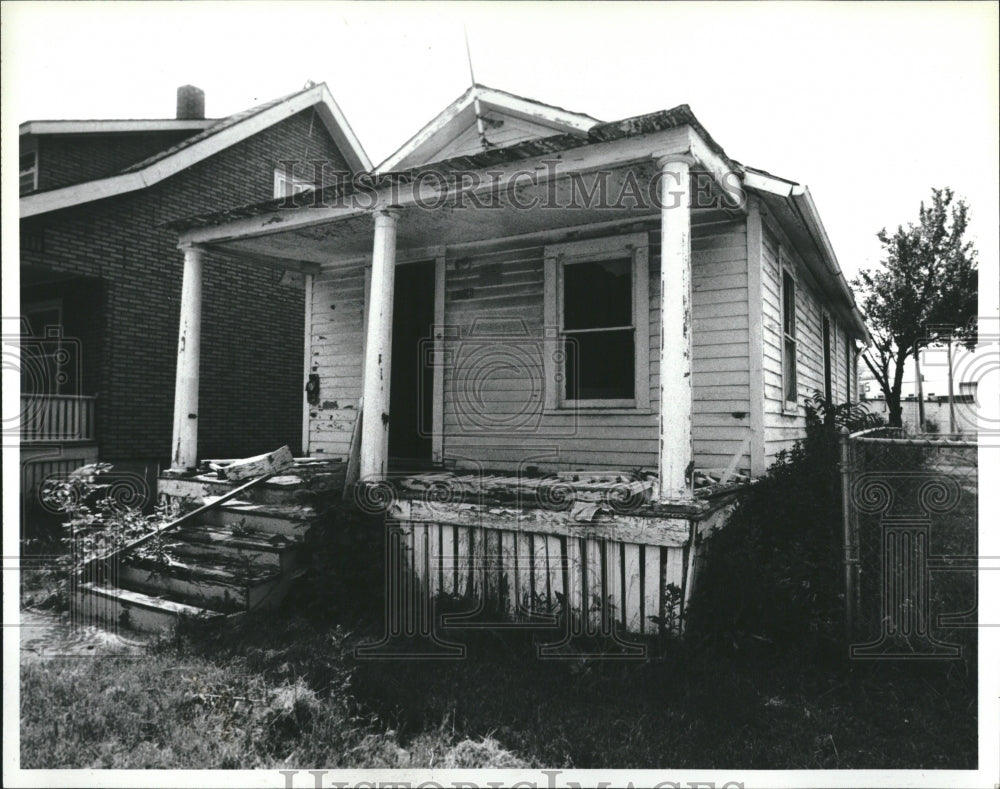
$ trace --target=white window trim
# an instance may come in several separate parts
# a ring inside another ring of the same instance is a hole
[[[798,402],[799,382],[798,367],[798,329],[799,325],[798,304],[798,295],[799,283],[794,264],[788,257],[783,247],[779,246],[780,294],[780,308],[781,312],[779,325],[781,356],[781,372],[782,412],[786,414],[797,415],[799,411]],[[794,357],[792,361],[794,365],[796,385],[795,397],[792,401],[787,398],[785,375],[785,363],[786,341],[791,341],[794,352]],[[794,333],[788,336],[785,331],[785,272],[793,282],[793,297],[792,301]]]
[[[275,199],[286,197],[317,188],[315,183],[288,173],[284,167],[280,167],[274,169],[274,185],[273,194]],[[292,188],[290,195],[285,193],[285,187],[290,184]]]
[[[829,366],[830,380],[829,399],[831,403],[836,403],[838,398],[837,367],[838,327],[833,315],[822,305],[819,309],[820,320],[821,372],[823,380],[824,394],[826,385],[826,360],[823,354],[824,349],[823,326],[825,320],[829,328]]]
[[[545,246],[544,293],[545,345],[543,357],[545,377],[545,412],[565,411],[611,413],[648,413],[650,405],[649,302],[649,242],[647,233],[635,233]],[[563,284],[562,267],[567,264],[625,257],[632,257],[632,312],[635,347],[635,365],[634,398],[569,400],[564,397],[565,354],[562,349],[563,303]]]

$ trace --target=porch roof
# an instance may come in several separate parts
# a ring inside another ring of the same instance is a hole
[[[314,192],[303,192],[293,197],[295,208],[308,208],[318,205],[335,205],[363,192],[419,182],[422,174],[483,170],[564,152],[577,148],[631,138],[688,126],[698,133],[714,154],[718,155],[731,170],[740,174],[742,167],[730,159],[699,122],[688,105],[684,104],[671,109],[611,122],[597,124],[585,133],[566,133],[520,142],[509,146],[487,150],[473,155],[461,156],[395,172],[389,171],[368,174],[363,178],[336,183]],[[222,211],[182,218],[167,224],[168,228],[181,231],[196,228],[222,225],[234,221],[290,208],[288,198],[279,198],[237,207]]]
[[[718,182],[724,171],[738,175],[740,187],[756,194],[769,205],[802,253],[802,258],[855,339],[868,344],[870,337],[807,186],[732,160],[698,120],[687,104],[670,109],[596,125],[584,132],[563,133],[435,162],[397,172],[372,172],[313,191],[173,221],[166,226],[180,232],[182,242],[208,244],[217,249],[260,257],[262,261],[301,267],[301,261],[330,262],[333,247],[337,258],[363,257],[370,251],[365,247],[371,232],[368,214],[385,195],[408,189],[415,192],[429,175],[448,177],[460,173],[481,172],[522,163],[540,170],[546,156],[558,161],[569,172],[587,172],[588,159],[568,160],[566,153],[629,148],[628,155],[606,157],[605,169],[653,178],[652,161],[637,165],[643,149],[647,156],[665,135],[690,129],[706,157],[714,162],[711,174]],[[497,239],[531,235],[546,227],[563,229],[599,224],[610,219],[608,210],[583,210],[537,212],[514,211],[494,212],[489,227],[463,219],[457,212],[422,211],[419,218],[400,221],[399,249],[428,249],[483,240],[487,231]],[[659,216],[659,207],[616,208],[613,221],[652,220]],[[733,209],[692,210],[692,223],[715,221]],[[371,197],[367,209],[358,206],[357,197]]]

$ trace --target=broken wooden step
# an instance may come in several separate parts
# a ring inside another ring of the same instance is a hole
[[[171,629],[181,618],[207,622],[224,619],[225,614],[204,607],[186,604],[133,590],[85,582],[77,585],[74,591],[74,608],[78,619],[84,622],[147,632],[158,632]]]
[[[270,474],[276,474],[289,469],[293,466],[294,462],[292,454],[288,446],[283,446],[277,450],[259,455],[232,461],[222,464],[214,464],[220,478],[232,481],[244,481]]]
[[[302,539],[308,531],[315,517],[315,512],[310,506],[277,505],[247,501],[239,501],[233,500],[205,513],[202,517],[202,523],[217,527],[225,527],[238,530],[247,529],[272,535],[281,535],[291,538]]]
[[[236,531],[230,528],[201,525],[194,525],[180,529],[164,539],[163,546],[167,554],[212,562],[216,558],[232,561],[252,561],[262,566],[275,567],[287,572],[296,566],[296,553],[302,542],[297,537],[248,529]]]
[[[120,587],[150,595],[160,596],[191,605],[228,613],[252,609],[269,594],[270,590],[282,577],[281,570],[273,567],[256,567],[249,563],[244,566],[216,559],[210,564],[173,558],[168,563],[154,558],[129,556],[117,570],[117,582]]]

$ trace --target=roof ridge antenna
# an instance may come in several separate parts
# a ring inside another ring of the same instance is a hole
[[[467,56],[467,60],[470,76],[474,110],[476,118],[477,128],[480,142],[484,151],[488,150],[494,146],[486,139],[485,128],[482,116],[477,87],[477,83],[475,78],[468,35],[467,28],[463,23],[463,32]]]

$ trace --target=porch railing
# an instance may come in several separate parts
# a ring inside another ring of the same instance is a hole
[[[28,395],[22,394],[20,402],[21,410],[20,438],[22,443],[63,442],[93,442],[96,436],[96,396],[74,395]]]

